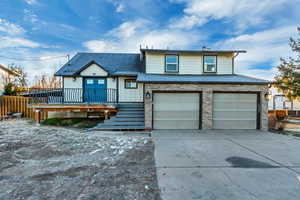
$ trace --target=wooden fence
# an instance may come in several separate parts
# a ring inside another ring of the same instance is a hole
[[[35,119],[35,113],[32,108],[29,108],[28,105],[30,101],[30,98],[28,97],[16,96],[2,96],[0,100],[0,116],[5,116],[10,112],[22,113],[22,117]],[[47,119],[48,115],[47,112],[41,112],[41,120]]]

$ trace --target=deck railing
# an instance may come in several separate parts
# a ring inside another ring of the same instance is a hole
[[[94,104],[117,103],[118,101],[117,90],[109,88],[108,89],[92,88],[49,88],[32,88],[27,92],[22,94],[31,98],[30,104],[79,104],[81,103]]]

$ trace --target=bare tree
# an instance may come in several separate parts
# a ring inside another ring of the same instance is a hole
[[[58,78],[55,76],[54,75],[50,76],[45,75],[41,75],[39,76],[35,76],[35,82],[34,86],[31,87],[34,88],[60,88],[61,86],[61,82],[60,78]]]

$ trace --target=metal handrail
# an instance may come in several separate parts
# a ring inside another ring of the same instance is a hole
[[[30,103],[33,104],[74,104],[83,103],[94,104],[113,103],[118,103],[117,94],[117,89],[109,88],[106,89],[94,88],[41,88],[32,88],[27,92],[21,95],[30,97]]]

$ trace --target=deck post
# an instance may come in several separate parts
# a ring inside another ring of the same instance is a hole
[[[105,120],[109,119],[108,118],[108,110],[105,110],[104,112]]]
[[[41,114],[40,116],[40,110],[35,110],[35,122],[36,120],[39,124],[40,122],[40,118]]]

